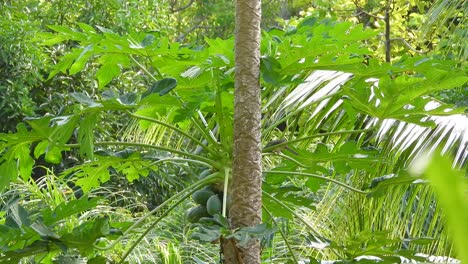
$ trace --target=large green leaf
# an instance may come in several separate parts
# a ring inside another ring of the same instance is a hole
[[[124,54],[105,54],[98,59],[98,62],[102,65],[96,73],[96,77],[98,82],[99,89],[105,87],[108,83],[112,81],[112,79],[119,76],[121,72],[121,68],[128,66],[130,63],[128,56]]]
[[[142,176],[148,176],[150,161],[141,159],[138,153],[133,153],[129,158],[121,158],[114,156],[97,156],[94,161],[79,165],[64,171],[63,174],[66,175],[72,173],[77,180],[74,183],[82,188],[83,192],[87,193],[91,190],[110,180],[110,173],[109,169],[113,168],[117,171],[123,173],[130,182]]]
[[[61,241],[70,248],[77,248],[81,253],[85,255],[94,250],[93,246],[97,239],[106,236],[110,234],[110,227],[107,219],[99,218],[95,220],[90,220],[85,222],[79,226],[73,229],[71,233],[66,234],[62,236]]]
[[[66,218],[90,209],[95,208],[100,198],[94,198],[90,199],[88,196],[84,195],[77,200],[73,200],[69,202],[63,202],[53,209],[46,208],[46,209],[42,211],[42,219],[44,224],[48,225],[52,225]]]
[[[468,223],[468,190],[467,179],[461,171],[452,169],[452,162],[449,158],[438,155],[434,155],[430,160],[425,157],[421,157],[415,164],[413,168],[413,172],[418,175],[422,172],[430,180],[444,211],[447,216],[448,224],[451,231],[458,256],[462,262],[468,262],[468,251],[466,251],[468,244],[468,228],[466,224]]]
[[[86,116],[81,120],[78,132],[78,141],[80,145],[80,154],[85,156],[91,160],[95,159],[94,158],[94,128],[98,119],[98,113],[91,113]]]

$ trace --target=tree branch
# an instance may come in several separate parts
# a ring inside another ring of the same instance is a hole
[[[393,38],[389,40],[392,41],[400,41],[408,48],[414,52],[420,54],[427,54],[427,51],[420,51],[414,48],[403,38]]]
[[[193,4],[195,0],[191,0],[188,4],[177,9],[173,9],[173,6],[171,6],[171,11],[172,13],[176,13],[184,10],[188,8]]]

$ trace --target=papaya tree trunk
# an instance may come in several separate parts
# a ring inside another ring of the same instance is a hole
[[[236,5],[235,60],[236,73],[235,80],[234,125],[233,168],[233,177],[229,192],[231,199],[229,214],[229,218],[232,229],[255,226],[261,223],[261,212],[262,208],[261,193],[262,174],[261,169],[261,108],[260,85],[259,77],[260,73],[260,36],[261,0],[237,0]],[[240,246],[232,239],[223,241],[223,252],[226,264],[238,263],[253,264],[260,263],[260,246],[258,240],[251,240],[245,248]]]

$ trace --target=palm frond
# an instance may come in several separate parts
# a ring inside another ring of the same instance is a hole
[[[425,152],[432,152],[442,145],[442,154],[450,152],[454,155],[454,166],[460,166],[465,165],[468,158],[468,116],[460,114],[440,116],[428,114],[424,122],[428,123],[433,122],[435,127],[418,125],[394,119],[382,119],[358,114],[359,120],[365,120],[364,128],[377,127],[377,132],[372,136],[381,144],[388,142],[395,155],[411,149],[408,162]],[[321,122],[314,121],[322,130],[325,120],[330,124],[338,123],[338,119],[343,118],[344,104],[340,90],[353,76],[349,73],[322,70],[313,72],[303,83],[295,88],[282,100],[272,118],[274,120],[280,119],[287,113],[299,113],[304,110],[308,111],[307,124],[310,125],[313,120],[319,118]],[[426,105],[428,112],[441,104],[434,99]],[[356,126],[356,120],[348,120],[349,124]],[[379,82],[375,79],[368,79],[367,82]],[[374,95],[371,91],[369,98],[369,103]]]
[[[466,61],[468,58],[468,42],[467,44],[468,31],[466,27],[466,14],[468,11],[468,3],[464,0],[437,0],[428,12],[429,18],[422,31],[427,35],[429,32],[441,35],[443,42],[438,45],[445,50],[445,55],[452,54],[452,56],[462,61]]]
[[[356,170],[342,179],[355,186],[366,186],[370,179],[394,173],[398,173],[409,166],[418,156],[435,151],[442,147],[442,153],[451,153],[454,157],[454,166],[466,167],[468,156],[468,116],[460,114],[441,116],[427,114],[423,121],[427,124],[432,122],[434,126],[425,126],[394,119],[381,119],[358,112],[348,105],[343,88],[347,85],[352,85],[353,75],[348,73],[336,71],[315,71],[307,77],[305,82],[289,91],[285,89],[279,91],[283,94],[275,96],[276,102],[270,100],[269,105],[276,108],[269,123],[276,123],[272,120],[300,120],[301,127],[299,131],[286,131],[288,137],[305,137],[323,130],[329,132],[347,129],[375,128],[374,132],[363,133],[353,138],[349,136],[338,138],[322,138],[320,142],[339,148],[340,143],[349,140],[357,140],[362,147],[375,146],[379,148],[383,162],[375,164],[375,170],[366,173]],[[397,186],[390,188],[384,197],[369,198],[343,191],[340,187],[329,184],[320,190],[322,199],[315,212],[309,215],[311,222],[318,226],[323,235],[330,237],[337,243],[346,243],[357,233],[363,231],[390,231],[389,238],[404,241],[423,237],[432,238],[434,240],[426,245],[416,245],[409,242],[403,242],[401,247],[432,255],[451,255],[451,245],[440,209],[436,206],[432,189],[423,185]],[[320,251],[323,258],[333,259],[337,257],[332,251]],[[440,104],[434,99],[425,106],[428,111]],[[313,148],[317,141],[305,142],[304,147]],[[367,79],[370,84],[377,85],[379,80],[375,79]],[[369,104],[375,95],[370,88]]]

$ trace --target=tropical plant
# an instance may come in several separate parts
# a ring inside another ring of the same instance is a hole
[[[382,138],[387,129],[398,122],[406,122],[409,129],[418,125],[427,132],[434,123],[430,119],[435,115],[453,115],[463,113],[463,109],[454,109],[440,102],[435,108],[426,108],[434,102],[424,94],[463,85],[468,79],[449,61],[439,61],[424,57],[405,57],[393,64],[382,63],[366,56],[369,52],[361,42],[375,36],[376,32],[333,21],[307,18],[294,28],[283,30],[276,29],[263,33],[261,68],[263,113],[264,171],[263,187],[264,225],[231,230],[226,220],[228,199],[226,190],[230,179],[233,136],[233,81],[234,57],[232,40],[208,39],[204,49],[186,47],[151,34],[134,33],[121,36],[105,28],[79,24],[80,30],[59,26],[50,27],[57,33],[45,33],[40,36],[44,45],[52,45],[71,40],[80,45],[62,58],[51,75],[83,71],[89,61],[101,68],[95,73],[101,90],[123,70],[138,71],[152,83],[146,90],[129,93],[105,92],[92,98],[82,93],[71,94],[78,104],[67,109],[63,116],[30,119],[17,127],[19,133],[1,134],[0,152],[1,187],[5,188],[18,175],[25,180],[29,179],[34,159],[43,155],[50,162],[59,162],[63,151],[76,147],[87,162],[64,171],[63,175],[71,175],[86,194],[109,180],[111,170],[126,176],[129,182],[154,172],[163,172],[169,165],[188,171],[186,180],[194,183],[173,196],[129,227],[119,226],[123,235],[118,238],[106,230],[88,238],[87,248],[82,254],[92,258],[97,250],[109,250],[130,234],[151,215],[158,214],[118,258],[122,263],[148,232],[175,208],[192,196],[199,205],[188,212],[187,218],[199,227],[196,237],[202,241],[215,243],[220,239],[235,238],[242,246],[256,238],[268,246],[273,231],[277,230],[283,237],[293,260],[330,257],[351,260],[361,254],[368,253],[387,259],[399,254],[414,258],[419,248],[409,252],[402,250],[404,243],[417,241],[425,232],[417,232],[406,240],[402,236],[388,235],[386,229],[375,220],[388,214],[401,214],[390,210],[362,221],[364,205],[372,203],[381,210],[399,194],[390,192],[389,198],[366,198],[362,195],[376,196],[399,188],[414,200],[415,179],[406,177],[401,170],[408,154],[393,155],[389,146],[381,145],[372,140],[376,135]],[[152,128],[151,143],[133,140],[113,141],[95,141],[93,129],[104,122],[113,110],[137,120],[143,129]],[[284,231],[279,226],[280,218],[299,220],[307,229],[307,241],[326,250],[309,250],[298,256],[293,250]],[[343,227],[342,217],[356,216],[354,229],[347,229],[348,233],[361,234],[353,245],[350,236],[331,234],[320,220],[309,221],[304,212],[318,207],[317,215],[327,213],[335,225]],[[34,252],[19,240],[11,247],[12,239],[2,245],[10,257],[20,250]],[[76,246],[59,235],[53,238],[64,246],[52,250],[72,249]],[[45,246],[43,237],[36,235],[27,242]],[[376,246],[382,250],[358,250],[362,244]],[[16,222],[16,226],[8,226],[17,232],[24,224]],[[344,210],[346,204],[355,206],[356,211]],[[413,209],[412,205],[403,209],[408,216]],[[390,130],[396,134],[405,130],[400,129]],[[455,141],[449,138],[448,144],[452,146]],[[10,210],[7,217],[17,212]],[[462,153],[462,162],[467,158]]]

